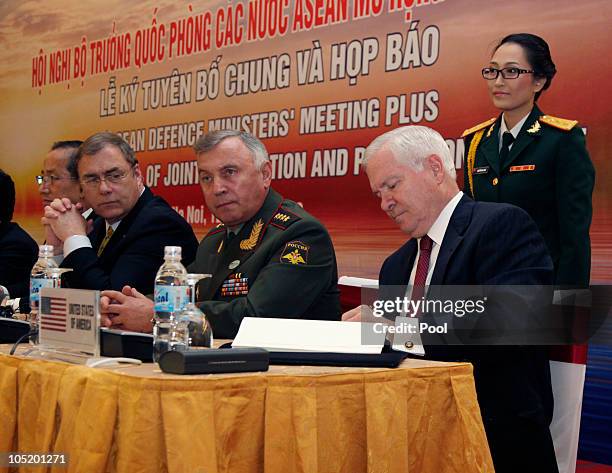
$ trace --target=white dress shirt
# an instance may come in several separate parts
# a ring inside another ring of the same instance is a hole
[[[453,213],[455,209],[464,194],[460,190],[447,204],[441,212],[427,233],[433,243],[430,258],[429,266],[426,281],[426,286],[429,286],[443,239]],[[412,288],[414,283],[417,266],[420,254],[420,237],[417,245],[418,250],[410,276],[407,297],[411,298]]]
[[[523,125],[526,121],[530,113],[526,114],[512,129],[508,130],[507,125],[506,127],[505,119],[502,117],[498,138],[499,145],[498,147],[498,151],[501,151],[502,145],[503,145],[502,140],[503,134],[508,131],[511,133],[515,141]],[[514,144],[510,144],[509,148],[510,150]]]
[[[435,221],[426,234],[432,239],[432,247],[426,281],[425,294],[426,294],[433,274],[439,253],[446,231],[453,213],[455,209],[464,194],[460,190],[447,204],[440,213]],[[408,352],[414,355],[425,356],[425,351],[421,339],[420,333],[416,330],[413,334],[394,334],[392,341],[392,345],[394,349]],[[420,237],[417,241],[417,253],[414,261],[409,280],[409,284],[406,290],[405,299],[411,299],[414,282],[420,254]],[[400,319],[396,320],[396,324],[407,323],[414,327],[418,327],[418,319],[409,318],[405,320],[406,314],[401,312]],[[410,342],[410,346],[406,346],[406,342]]]

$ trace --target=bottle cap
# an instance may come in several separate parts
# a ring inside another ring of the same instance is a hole
[[[182,254],[182,250],[180,246],[165,246],[164,249],[164,258],[176,258],[180,259]]]

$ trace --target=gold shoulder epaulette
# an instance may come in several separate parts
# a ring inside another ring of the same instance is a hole
[[[544,115],[539,117],[539,121],[550,126],[566,131],[568,131],[578,124],[578,120],[571,120],[560,118],[555,117],[548,115]]]
[[[490,119],[471,128],[465,130],[461,136],[462,138],[480,130],[494,123],[497,118],[498,117],[494,117]]]
[[[271,225],[275,226],[285,231],[289,226],[298,221],[301,220],[301,217],[292,212],[287,209],[280,207],[277,212],[273,216],[271,221]]]

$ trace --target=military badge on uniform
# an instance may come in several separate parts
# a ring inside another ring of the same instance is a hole
[[[539,132],[541,128],[539,121],[536,121],[527,131],[527,133],[534,134]]]
[[[300,241],[293,241],[286,244],[281,254],[280,258],[280,262],[295,265],[302,265],[307,264],[310,246]]]
[[[282,212],[279,212],[273,216],[274,220],[275,220],[286,223],[287,222],[292,218],[288,215]]]
[[[536,167],[535,165],[520,165],[518,166],[512,166],[509,168],[509,172],[517,172],[530,171],[534,171]]]
[[[298,221],[302,218],[293,213],[281,207],[275,214],[270,222],[271,225],[281,229],[286,230],[289,226]]]
[[[254,224],[251,230],[250,236],[246,239],[242,240],[239,245],[241,249],[246,251],[254,249],[258,242],[261,231],[263,227],[263,220],[259,218]]]
[[[220,290],[223,297],[230,297],[248,295],[249,289],[248,281],[248,277],[243,277],[243,273],[234,273],[229,275],[227,279],[223,282]]]
[[[473,175],[479,175],[486,174],[489,172],[490,168],[489,166],[483,166],[481,167],[475,167],[472,172]]]

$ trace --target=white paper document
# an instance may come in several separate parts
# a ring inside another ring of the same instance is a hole
[[[338,280],[338,284],[341,285],[358,287],[377,288],[379,287],[379,283],[377,279],[370,279],[357,277],[345,276],[341,276]]]
[[[232,344],[233,347],[258,347],[273,351],[298,351],[344,353],[369,354],[381,353],[385,338],[384,333],[376,334],[368,324],[353,322],[327,321],[313,320],[248,317],[243,319],[237,335]],[[367,345],[364,344],[363,335],[367,331]]]

